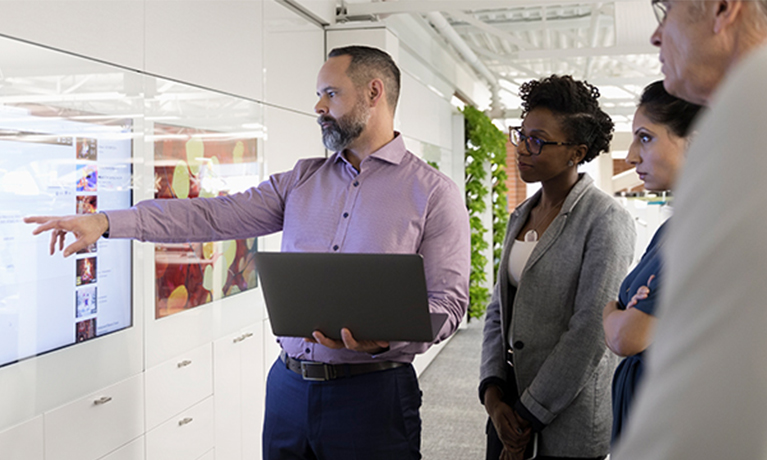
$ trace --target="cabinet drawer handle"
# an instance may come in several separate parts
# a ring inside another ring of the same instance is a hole
[[[178,368],[182,368],[190,365],[193,362],[190,360],[186,360],[179,362],[177,365]]]
[[[238,343],[243,341],[253,336],[255,334],[251,333],[246,333],[242,335],[234,339],[233,338],[233,343]]]
[[[112,397],[106,396],[105,396],[93,401],[95,402],[92,403],[95,405],[102,405],[112,401]]]
[[[192,422],[193,420],[193,418],[188,417],[179,421],[178,424],[179,426],[183,426],[188,424]]]

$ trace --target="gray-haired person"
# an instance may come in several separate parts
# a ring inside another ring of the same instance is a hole
[[[767,128],[767,2],[735,0],[710,1],[688,0],[684,1],[652,1],[660,24],[650,40],[659,47],[666,89],[676,96],[711,108],[701,120],[677,188],[674,218],[665,244],[666,276],[661,300],[656,339],[648,357],[647,375],[634,405],[636,409],[613,458],[618,459],[767,459],[767,297],[767,205]]]

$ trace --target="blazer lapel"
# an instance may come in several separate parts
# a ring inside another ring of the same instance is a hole
[[[502,335],[504,343],[508,342],[507,333],[507,327],[510,323],[511,315],[511,308],[507,308],[509,296],[510,275],[508,271],[508,264],[511,248],[517,235],[524,226],[529,216],[530,211],[540,198],[540,191],[534,195],[516,208],[512,213],[509,220],[509,225],[504,241],[499,270],[498,282],[500,290],[500,305],[502,321]]]
[[[564,229],[569,214],[578,202],[593,181],[587,174],[583,173],[569,193],[559,213],[542,235],[541,238],[531,254],[522,272],[522,277],[524,277],[525,272],[531,268],[551,247],[558,238]]]

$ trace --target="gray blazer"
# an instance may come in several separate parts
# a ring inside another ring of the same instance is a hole
[[[509,220],[497,282],[485,318],[480,377],[484,383],[487,379],[507,379],[506,352],[509,348],[509,333],[514,339],[513,362],[520,401],[530,413],[547,426],[539,433],[539,454],[547,456],[580,457],[596,457],[608,454],[612,420],[611,399],[611,382],[617,359],[605,346],[601,312],[606,303],[617,298],[618,290],[633,257],[635,240],[635,227],[629,213],[612,198],[596,188],[588,175],[582,174],[562,205],[561,211],[543,234],[523,270],[518,289],[509,283],[508,262],[511,244],[527,220],[531,209],[540,199],[541,191],[515,209]]]

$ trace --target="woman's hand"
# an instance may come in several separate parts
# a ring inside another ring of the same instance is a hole
[[[649,286],[656,275],[650,275],[646,285],[639,288],[628,304],[625,310],[619,309],[617,300],[610,302],[603,308],[603,325],[605,336],[605,343],[610,350],[617,355],[623,357],[635,355],[647,349],[651,345],[656,318],[651,315],[635,308],[639,301],[647,298],[651,292]]]
[[[530,424],[516,413],[511,406],[502,401],[502,391],[496,386],[489,386],[485,393],[485,407],[499,437],[504,446],[504,450],[500,459],[522,459],[525,449],[531,438],[532,432]]]
[[[643,300],[647,298],[650,294],[650,290],[649,286],[653,279],[654,279],[655,275],[653,273],[649,278],[646,285],[640,287],[627,305],[626,310],[632,308],[638,304],[639,300]]]
[[[510,449],[506,447],[504,447],[498,460],[524,460],[524,456],[525,448],[514,449]]]

